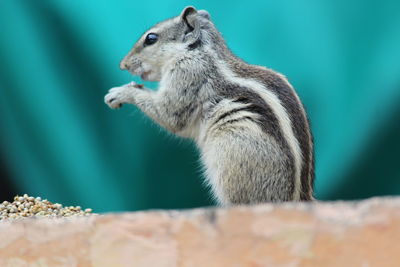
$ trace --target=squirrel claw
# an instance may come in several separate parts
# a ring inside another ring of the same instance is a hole
[[[133,81],[131,82],[125,86],[137,88],[141,89],[144,88],[144,84],[139,84]]]

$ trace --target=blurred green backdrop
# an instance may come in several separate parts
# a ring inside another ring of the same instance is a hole
[[[103,102],[103,97],[109,88],[128,82],[133,78],[127,73],[119,70],[119,62],[142,33],[158,21],[178,15],[185,5],[193,5],[200,9],[206,9],[234,52],[248,62],[267,66],[285,74],[297,90],[309,113],[315,138],[316,156],[316,197],[323,200],[364,198],[377,195],[400,194],[400,1],[319,1],[315,0],[253,1],[139,1],[129,0],[107,1],[88,0],[82,1],[58,0],[0,0],[0,148],[2,200],[15,193],[39,196],[68,205],[91,207],[96,211],[113,211],[155,208],[185,208],[212,204],[202,181],[197,152],[191,142],[173,137],[155,125],[134,107],[127,106],[118,111],[110,110]]]

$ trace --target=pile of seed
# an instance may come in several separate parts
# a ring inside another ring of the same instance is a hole
[[[25,194],[22,196],[15,196],[13,202],[4,201],[0,205],[0,220],[7,219],[18,219],[28,217],[60,217],[81,216],[85,216],[92,215],[92,209],[88,209],[82,210],[80,206],[70,206],[64,207],[60,204],[51,202],[45,199],[42,200],[40,197],[32,197]]]

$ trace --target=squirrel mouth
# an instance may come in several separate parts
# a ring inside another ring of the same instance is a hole
[[[148,76],[150,75],[151,71],[145,71],[147,72],[143,72],[140,77],[142,78],[140,79],[147,80],[148,80]]]

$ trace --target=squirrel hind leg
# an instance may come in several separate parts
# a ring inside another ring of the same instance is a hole
[[[215,199],[224,206],[236,204],[252,204],[264,202],[275,202],[288,201],[292,200],[294,184],[290,170],[291,169],[290,160],[279,147],[273,138],[262,134],[244,129],[240,129],[240,131],[224,131],[209,137],[207,142],[202,150],[202,158],[205,166],[207,179],[211,187]]]

